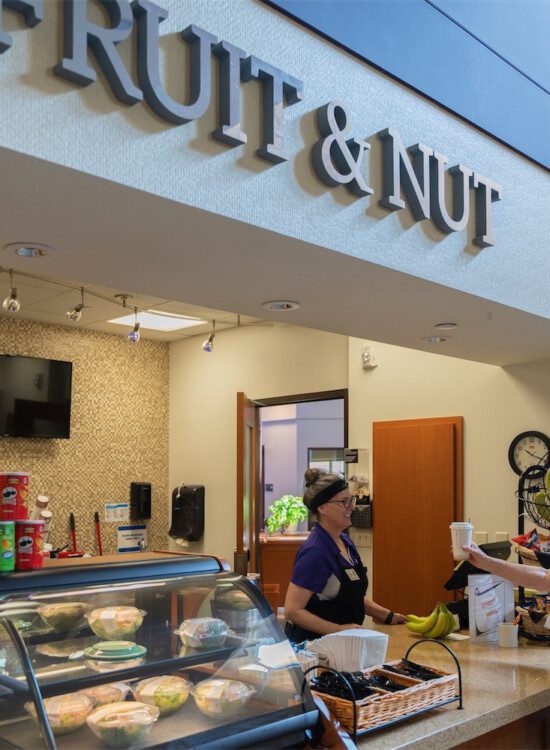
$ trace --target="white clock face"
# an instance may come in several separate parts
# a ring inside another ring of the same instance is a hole
[[[544,440],[540,437],[533,435],[527,435],[518,442],[513,451],[513,461],[522,474],[528,467],[539,464],[543,465],[548,456],[548,447]]]

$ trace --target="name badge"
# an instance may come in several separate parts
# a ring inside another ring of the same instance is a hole
[[[351,581],[355,581],[360,579],[355,569],[347,569],[346,572],[348,577]]]

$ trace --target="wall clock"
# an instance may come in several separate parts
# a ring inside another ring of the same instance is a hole
[[[508,455],[509,463],[516,474],[521,475],[529,466],[540,465],[550,468],[550,438],[543,433],[534,430],[531,430],[518,434],[512,441],[509,448]]]

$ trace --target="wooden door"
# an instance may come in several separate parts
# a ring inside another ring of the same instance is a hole
[[[449,526],[453,520],[462,520],[462,417],[450,417],[373,423],[373,599],[379,603],[401,613],[428,614],[438,601],[450,601],[454,596],[442,587],[451,575],[454,565],[450,549],[451,544]]]
[[[260,518],[259,505],[260,498],[259,485],[259,414],[255,403],[249,400],[244,393],[240,392],[237,395],[237,475],[236,498],[237,515],[236,530],[236,542],[234,554],[234,571],[244,575],[249,572],[259,572],[258,542]]]

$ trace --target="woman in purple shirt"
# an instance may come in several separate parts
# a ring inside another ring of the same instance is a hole
[[[304,502],[311,513],[315,513],[317,521],[308,538],[298,551],[285,601],[286,633],[288,638],[295,642],[317,638],[323,635],[361,626],[366,614],[386,624],[397,624],[405,622],[404,616],[378,604],[366,597],[368,582],[367,574],[355,545],[349,536],[343,532],[350,526],[351,513],[355,504],[346,482],[336,475],[320,469],[308,469],[305,474]]]

